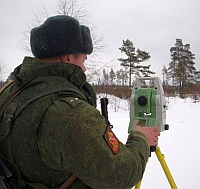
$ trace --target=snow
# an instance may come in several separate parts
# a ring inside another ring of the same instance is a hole
[[[168,105],[166,122],[169,126],[169,130],[161,132],[161,137],[160,135],[158,145],[161,151],[165,158],[166,163],[178,188],[179,189],[199,189],[200,187],[199,177],[200,173],[200,126],[199,122],[200,114],[200,102],[194,103],[191,98],[183,99],[176,97],[165,98]],[[112,96],[108,96],[109,103],[108,106],[108,115],[110,123],[113,125],[113,130],[115,134],[122,143],[125,143],[128,135],[129,115],[129,105],[128,101],[122,100],[117,99]],[[169,189],[171,188],[166,176],[156,155],[154,152],[152,152],[147,165],[141,184],[140,189]],[[116,105],[120,107],[116,112],[115,109]],[[98,108],[100,111],[100,101],[99,99]],[[100,95],[101,98],[106,96]]]

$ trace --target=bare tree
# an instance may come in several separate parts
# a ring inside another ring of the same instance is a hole
[[[32,55],[30,47],[30,32],[33,27],[36,27],[43,23],[43,21],[49,17],[49,13],[48,12],[45,4],[43,3],[42,2],[40,8],[41,10],[36,13],[33,14],[33,19],[32,19],[30,24],[27,24],[27,29],[21,32],[22,37],[21,38],[19,42],[19,46],[21,50],[25,51],[27,54]]]
[[[3,77],[5,66],[4,60],[1,60],[0,63],[0,89],[4,84]]]
[[[89,23],[89,17],[90,17],[87,10],[85,8],[85,4],[81,5],[77,4],[77,1],[75,0],[58,0],[56,6],[55,4],[55,9],[54,9],[56,13],[60,14],[69,15],[73,17],[74,17],[79,20],[80,23]]]
[[[52,15],[59,15],[57,14],[64,15],[68,15],[73,17],[79,20],[80,24],[86,25],[90,28],[91,32],[91,35],[93,43],[93,52],[90,56],[89,60],[86,61],[87,75],[87,80],[90,81],[96,79],[98,80],[99,76],[99,71],[103,69],[102,68],[111,63],[103,63],[99,64],[99,54],[100,52],[104,52],[107,47],[107,44],[106,44],[103,36],[96,33],[97,26],[95,25],[91,25],[91,23],[89,20],[90,16],[90,12],[87,11],[86,6],[85,4],[81,5],[77,3],[77,0],[58,0],[56,4],[53,5],[53,8],[51,12],[48,11],[46,6],[43,2],[41,5],[41,11],[39,11],[33,15],[34,19],[32,20],[31,27],[29,24],[27,30],[22,32],[22,36],[21,41],[19,44],[21,49],[25,51],[27,53],[31,55],[30,45],[29,44],[30,32],[31,28],[35,27],[39,25],[45,21],[43,20],[45,20]]]
[[[3,73],[5,72],[3,72],[5,68],[5,65],[4,60],[1,60],[0,65],[0,80],[3,76]]]

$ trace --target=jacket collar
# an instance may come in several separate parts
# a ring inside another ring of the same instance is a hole
[[[19,86],[31,79],[42,76],[60,76],[68,78],[68,79],[78,87],[82,87],[85,84],[86,80],[86,76],[80,67],[76,65],[69,63],[56,62],[54,63],[47,63],[39,59],[30,57],[25,57],[22,63],[22,64],[15,68],[14,72],[13,73],[13,78],[17,86]]]

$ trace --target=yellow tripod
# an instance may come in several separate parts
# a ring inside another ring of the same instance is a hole
[[[164,158],[164,156],[161,152],[159,147],[157,145],[156,148],[155,152],[157,157],[160,162],[165,174],[172,189],[178,189],[178,187],[177,187],[173,178],[168,167]],[[142,180],[136,184],[135,189],[140,189],[140,187]]]

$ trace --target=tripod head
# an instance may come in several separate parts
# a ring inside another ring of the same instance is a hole
[[[170,126],[166,124],[166,113],[167,107],[165,101],[164,91],[160,80],[158,77],[144,77],[142,78],[136,78],[136,79],[133,86],[130,103],[130,122],[129,124],[128,133],[131,133],[136,125],[147,126],[158,126],[160,131],[168,130]],[[142,83],[145,83],[146,80],[149,80],[155,86],[151,87],[146,87],[142,86]]]

